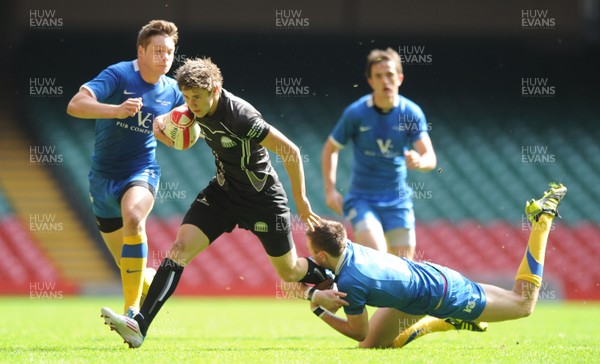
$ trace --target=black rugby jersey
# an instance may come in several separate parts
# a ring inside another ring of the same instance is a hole
[[[256,194],[267,189],[278,181],[278,177],[270,162],[268,150],[259,144],[269,134],[270,126],[262,116],[251,104],[227,91],[222,89],[216,112],[211,116],[196,119],[201,129],[203,138],[212,150],[217,170],[216,179],[219,185],[226,190],[231,188],[243,194]]]

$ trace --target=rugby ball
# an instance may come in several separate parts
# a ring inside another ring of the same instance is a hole
[[[193,113],[188,108],[185,104],[175,108],[165,115],[164,122],[165,127],[163,130],[164,134],[168,136],[174,143],[173,147],[178,150],[184,150],[189,148],[195,144],[201,133],[199,125],[195,122]]]

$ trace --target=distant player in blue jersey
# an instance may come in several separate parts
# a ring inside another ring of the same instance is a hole
[[[334,271],[339,291],[346,293],[344,300],[348,303],[343,308],[348,319],[340,318],[311,302],[311,309],[329,325],[341,333],[360,342],[360,347],[400,347],[429,332],[416,325],[408,330],[407,323],[427,315],[454,320],[494,322],[522,318],[530,315],[535,308],[542,279],[546,245],[554,216],[558,216],[558,205],[567,192],[565,185],[553,183],[540,199],[528,201],[525,211],[532,227],[526,250],[515,279],[515,285],[511,291],[496,286],[472,282],[454,270],[431,263],[419,263],[374,250],[348,241],[343,225],[338,222],[324,220],[312,231],[307,232],[307,248],[319,265]],[[379,307],[369,322],[366,305]]]
[[[410,100],[397,93],[404,78],[400,55],[390,47],[384,50],[375,49],[368,54],[365,75],[373,92],[362,97],[346,108],[324,146],[322,153],[322,168],[326,202],[332,210],[350,220],[354,231],[354,240],[358,243],[383,252],[387,252],[413,260],[416,245],[415,222],[411,188],[407,183],[407,170],[412,169],[427,173],[436,167],[437,161],[433,146],[428,133],[429,125],[420,107]],[[338,158],[340,150],[351,141],[353,145],[353,165],[350,187],[344,199],[336,187]],[[460,326],[432,317],[427,317],[421,322],[429,332],[446,330],[457,327],[464,330],[484,331],[488,328],[486,323],[460,322]]]
[[[162,20],[152,20],[140,30],[137,42],[137,60],[117,63],[103,70],[97,77],[83,85],[68,105],[67,113],[72,116],[85,119],[96,119],[95,134],[95,144],[89,176],[91,204],[102,236],[121,271],[125,311],[132,315],[139,310],[141,296],[147,289],[154,269],[146,269],[147,251],[146,220],[153,206],[160,176],[160,168],[155,158],[156,140],[153,134],[153,121],[156,116],[167,113],[173,108],[185,103],[174,79],[165,76],[172,64],[178,36],[176,24]]]
[[[397,93],[404,77],[400,57],[397,52],[389,48],[385,50],[374,49],[367,57],[366,78],[374,92],[362,97],[346,108],[324,146],[322,153],[322,170],[327,206],[352,222],[355,240],[359,243],[372,248],[412,259],[415,251],[415,222],[412,199],[412,190],[406,182],[408,168],[424,172],[431,171],[436,165],[436,156],[428,132],[428,125],[421,109],[413,102]],[[353,145],[353,165],[350,188],[344,199],[336,187],[338,156],[341,149],[351,141]]]

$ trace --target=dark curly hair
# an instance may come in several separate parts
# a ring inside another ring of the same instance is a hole
[[[218,86],[222,86],[223,78],[219,67],[209,58],[188,58],[176,71],[174,76],[181,90],[199,88],[211,91]]]

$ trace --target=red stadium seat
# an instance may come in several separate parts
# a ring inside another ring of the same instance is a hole
[[[48,257],[42,252],[22,223],[14,216],[5,216],[0,221],[0,257],[0,273],[3,278],[0,287],[0,294],[30,294],[34,291],[39,291],[39,287],[46,283],[55,291],[64,294],[70,294],[76,292],[76,287],[71,283],[64,280]]]

